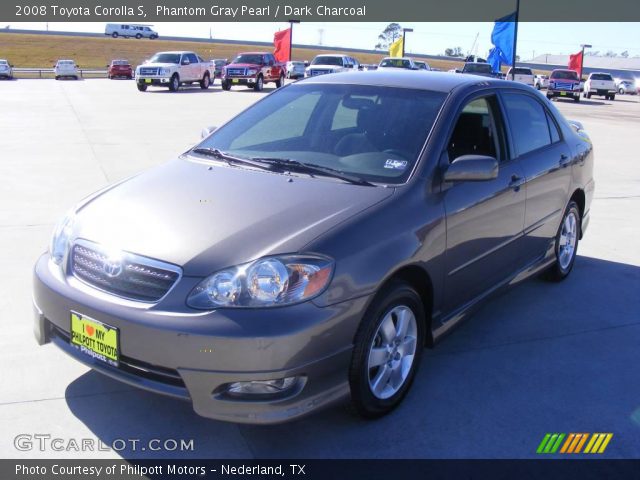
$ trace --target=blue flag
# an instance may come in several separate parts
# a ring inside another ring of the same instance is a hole
[[[491,65],[494,72],[499,72],[501,64],[512,65],[514,46],[516,12],[496,20],[491,36],[491,40],[494,46],[490,52],[487,60]]]

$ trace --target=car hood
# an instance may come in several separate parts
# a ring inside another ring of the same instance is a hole
[[[182,158],[164,164],[106,190],[78,209],[73,236],[99,243],[105,247],[134,253],[182,266],[185,275],[204,276],[225,267],[246,262],[267,255],[297,252],[318,236],[337,224],[392,195],[394,188],[353,185],[332,179],[285,175]]]
[[[319,64],[315,65],[311,65],[308,67],[306,68],[313,69],[333,69],[342,68],[341,66],[335,65],[328,65]]]
[[[146,63],[138,66],[138,68],[143,68],[152,67],[150,68],[159,67],[166,67],[164,68],[177,67],[178,65],[179,64],[171,63]]]
[[[231,63],[233,64],[226,65],[225,69],[226,68],[254,68],[259,69],[263,66],[259,64],[243,63]]]

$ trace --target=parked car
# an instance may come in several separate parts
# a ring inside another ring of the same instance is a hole
[[[295,79],[305,77],[305,68],[304,62],[300,61],[288,61],[286,64],[286,77]]]
[[[615,96],[617,92],[616,83],[611,74],[604,72],[591,72],[584,85],[584,91],[583,96],[590,99],[592,95],[601,96],[608,100],[615,100]]]
[[[0,78],[11,79],[13,78],[13,65],[9,63],[9,61],[5,59],[0,59]]]
[[[359,63],[355,58],[345,55],[322,54],[315,57],[305,71],[305,76],[309,77],[326,74],[344,72],[360,68],[359,67]]]
[[[193,52],[189,51],[169,51],[156,53],[149,61],[137,67],[135,73],[136,84],[139,91],[145,92],[148,86],[159,86],[168,87],[170,91],[175,92],[183,85],[189,85],[197,83],[204,90],[208,89],[211,83],[211,72],[215,70],[212,63],[204,60]]]
[[[386,68],[412,70],[418,70],[418,66],[417,66],[412,58],[408,57],[386,57],[379,63],[378,68]]]
[[[616,85],[618,89],[618,93],[622,95],[627,94],[633,95],[637,94],[637,91],[634,80],[622,79]]]
[[[109,79],[122,78],[133,79],[133,70],[131,65],[128,60],[120,59],[112,60],[108,66],[107,75]]]
[[[115,38],[121,37],[143,39],[141,38],[158,39],[158,33],[152,29],[152,25],[138,24],[119,24],[107,23],[105,29],[105,35]]]
[[[293,419],[350,396],[356,409],[365,417],[380,417],[399,405],[414,380],[424,350],[465,318],[489,295],[540,272],[557,281],[569,276],[589,220],[594,189],[592,144],[577,124],[570,125],[558,110],[533,89],[514,83],[463,75],[418,75],[409,71],[353,72],[298,81],[253,104],[178,158],[106,188],[77,204],[55,229],[48,251],[36,261],[34,280],[35,337],[40,344],[52,342],[84,365],[136,387],[188,400],[199,415],[233,422],[275,423]],[[544,333],[544,321],[529,326]]]
[[[377,70],[378,68],[378,64],[362,64],[361,66],[363,71],[370,71]]]
[[[80,75],[79,68],[76,64],[74,60],[61,59],[56,62],[57,63],[53,66],[54,70],[54,76],[55,80],[59,80],[61,78],[72,78],[78,80]]]
[[[414,64],[417,68],[419,70],[423,70],[430,71],[431,69],[428,63],[424,61],[422,61],[414,60]]]
[[[229,64],[229,63],[228,59],[212,59],[211,62],[214,67],[215,74],[214,77],[217,78],[222,78],[222,73],[225,66]]]
[[[243,85],[258,91],[262,91],[265,83],[275,83],[276,89],[284,85],[286,73],[284,65],[276,61],[272,53],[264,52],[249,52],[240,54],[228,65],[223,68],[222,86],[223,90],[228,90],[235,85]]]
[[[544,89],[548,88],[549,80],[549,75],[539,74],[535,75],[534,84],[534,85],[537,90]]]
[[[580,102],[580,93],[582,89],[581,82],[577,74],[574,70],[562,69],[554,69],[551,73],[547,90],[546,95],[548,99],[552,99],[558,97],[572,98],[576,102]]]
[[[496,76],[491,65],[487,63],[473,62],[467,62],[464,66],[460,73],[466,74],[470,74],[487,77],[495,78]]]
[[[513,67],[508,70],[506,75],[506,79],[534,87],[534,76],[533,72],[530,68],[524,67]]]

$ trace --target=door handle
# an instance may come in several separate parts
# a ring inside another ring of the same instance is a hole
[[[570,160],[568,156],[565,154],[561,154],[559,163],[561,167],[565,168],[570,164]]]
[[[520,188],[525,182],[524,178],[514,173],[511,177],[511,182],[510,180],[509,187],[513,189],[515,190],[513,191],[519,191]]]

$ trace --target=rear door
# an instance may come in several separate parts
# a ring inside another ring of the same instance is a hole
[[[524,174],[517,160],[511,157],[506,139],[505,124],[496,94],[491,93],[469,98],[459,113],[441,160],[443,167],[460,156],[469,154],[486,155],[497,158],[499,162],[498,177],[490,181],[443,183],[442,187],[446,218],[447,244],[445,282],[445,309],[450,313],[484,293],[518,269],[522,262],[520,243],[522,239],[525,211],[525,201]]]
[[[530,259],[538,257],[545,253],[555,235],[568,198],[571,176],[571,150],[562,137],[561,132],[553,116],[547,108],[543,99],[532,93],[517,91],[504,92],[501,96],[507,116],[514,152],[523,170],[526,181],[526,209],[524,227],[526,255]]]

